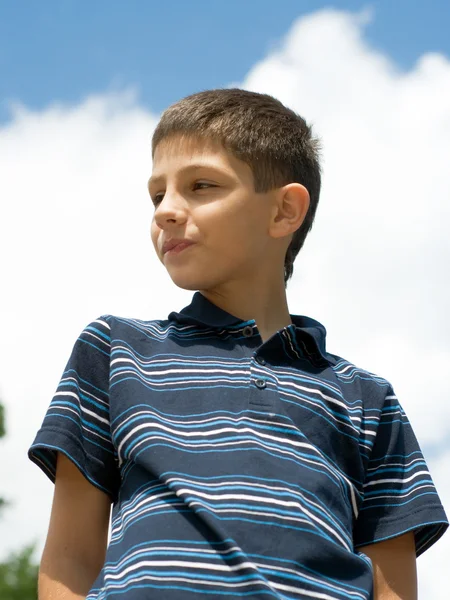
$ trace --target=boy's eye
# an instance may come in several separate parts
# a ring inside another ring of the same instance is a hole
[[[195,182],[193,186],[194,189],[198,189],[197,186],[215,187],[217,187],[205,182]]]
[[[195,182],[192,187],[193,191],[197,190],[198,189],[205,189],[209,187],[218,187],[214,185],[206,182]],[[163,193],[159,193],[155,195],[153,199],[153,203],[155,206],[161,202],[164,196],[164,194]]]

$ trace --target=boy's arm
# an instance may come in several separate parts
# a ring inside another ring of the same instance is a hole
[[[58,452],[54,495],[48,533],[40,565],[38,585],[39,591],[38,600],[84,600],[104,563],[107,545],[111,501],[108,495],[87,481],[74,464],[63,454]]]
[[[371,559],[374,572],[374,600],[417,600],[417,583],[416,556],[414,535],[412,531],[393,538],[358,548]]]

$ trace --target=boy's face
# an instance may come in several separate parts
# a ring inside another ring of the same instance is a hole
[[[184,139],[176,137],[161,141],[154,154],[152,175],[149,181],[149,192],[155,207],[151,228],[152,241],[158,256],[176,285],[187,290],[207,290],[218,289],[225,284],[253,279],[263,269],[270,269],[270,262],[276,263],[277,268],[281,270],[285,248],[276,253],[272,252],[274,241],[269,234],[269,223],[274,210],[275,190],[265,193],[255,193],[252,171],[248,165],[234,157],[219,144],[210,140]],[[172,238],[185,238],[196,243],[179,253],[170,252],[163,255],[162,244]]]

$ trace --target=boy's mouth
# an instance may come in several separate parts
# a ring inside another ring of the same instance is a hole
[[[163,254],[169,253],[178,253],[190,246],[194,244],[195,242],[185,239],[174,239],[167,241],[163,245],[163,249],[162,247]]]

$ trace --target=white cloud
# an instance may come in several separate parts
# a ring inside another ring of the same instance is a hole
[[[371,13],[355,14],[325,9],[296,21],[278,48],[253,68],[242,85],[248,89],[272,94],[309,119],[324,142],[324,184],[316,222],[297,263],[288,291],[290,311],[315,317],[328,327],[328,350],[390,380],[414,426],[446,508],[450,511],[450,483],[446,474],[449,455],[450,412],[447,389],[450,354],[449,283],[450,231],[450,61],[437,53],[423,55],[411,71],[402,72],[391,59],[368,46],[363,31]],[[150,171],[150,137],[157,118],[141,108],[132,93],[116,96],[91,97],[77,107],[52,106],[39,113],[17,106],[10,122],[0,130],[0,193],[1,199],[0,248],[6,260],[3,270],[1,372],[1,392],[7,408],[9,438],[2,443],[1,481],[7,481],[6,492],[17,504],[9,513],[0,542],[2,553],[37,537],[42,549],[53,488],[25,455],[41,421],[78,333],[90,320],[104,313],[143,318],[165,318],[170,311],[188,304],[192,294],[174,286],[153,253],[149,231],[152,210],[145,188]],[[449,533],[419,560],[419,576],[424,597],[444,598],[443,583],[450,552]]]
[[[418,560],[418,564],[419,598],[438,600],[445,600],[448,596],[449,582],[448,568],[450,553],[450,534],[447,532],[434,546],[423,554]],[[450,448],[440,454],[440,456],[430,461],[429,464],[435,484],[444,501],[447,500],[446,507],[450,509],[450,502],[448,468],[450,457]]]
[[[290,301],[325,323],[329,334],[329,349],[393,380],[398,395],[414,418],[421,438],[426,442],[450,433],[450,410],[444,392],[450,356],[450,319],[446,316],[450,302],[450,285],[447,275],[450,256],[450,218],[448,158],[450,154],[450,61],[437,53],[423,56],[411,72],[401,73],[388,57],[381,55],[368,46],[363,37],[363,26],[369,15],[324,10],[297,21],[278,50],[254,67],[244,83],[249,90],[271,92],[314,124],[324,143],[324,184],[316,222],[295,267],[296,277],[289,291]],[[436,409],[431,415],[428,408],[433,398]]]
[[[2,199],[0,222],[0,251],[4,261],[2,271],[2,328],[0,396],[6,404],[8,437],[1,443],[2,456],[10,458],[0,462],[1,493],[16,503],[5,514],[0,526],[7,533],[0,536],[0,555],[37,538],[42,550],[54,487],[27,458],[26,451],[36,434],[78,334],[87,323],[104,313],[147,318],[166,317],[169,294],[172,309],[182,308],[190,299],[191,293],[175,288],[154,253],[149,234],[153,208],[145,188],[151,169],[150,138],[157,119],[138,106],[132,92],[117,96],[93,97],[75,107],[53,106],[39,113],[15,106],[12,121],[0,131],[0,195]]]

